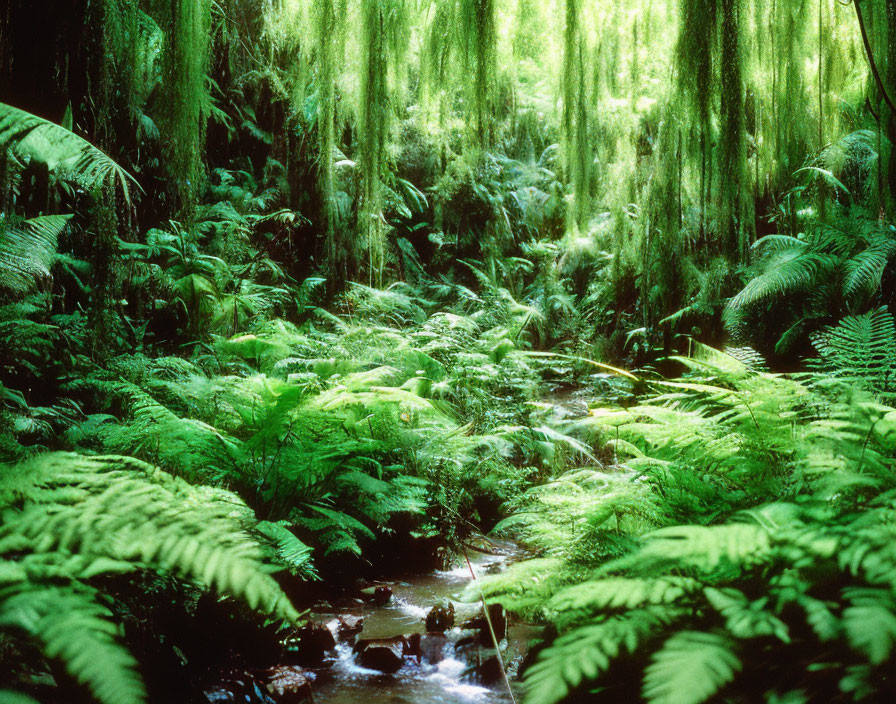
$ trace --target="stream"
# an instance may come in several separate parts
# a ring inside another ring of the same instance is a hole
[[[480,658],[485,658],[493,652],[475,645],[466,647],[462,656],[456,652],[454,645],[465,632],[456,626],[445,633],[448,641],[443,650],[443,659],[436,664],[418,663],[412,658],[406,658],[405,663],[396,674],[384,674],[358,665],[350,643],[338,643],[335,661],[327,668],[320,670],[314,686],[314,701],[318,704],[439,704],[500,703],[512,701],[501,677],[492,684],[481,684],[470,670]],[[378,583],[392,588],[392,599],[384,606],[358,605],[348,610],[325,603],[317,604],[313,610],[313,621],[326,624],[335,634],[339,615],[361,616],[365,619],[361,638],[386,638],[425,632],[424,619],[430,609],[444,600],[450,600],[455,606],[458,624],[480,612],[481,605],[457,602],[458,596],[471,581],[470,569],[465,564],[456,568],[422,575],[411,574],[393,581]],[[470,553],[470,561],[477,577],[502,569],[515,553],[510,548],[498,554]],[[531,625],[509,623],[506,652],[519,655],[537,631]]]
[[[494,650],[475,644],[456,649],[455,644],[471,632],[458,626],[481,612],[481,603],[462,603],[458,597],[472,581],[470,568],[463,559],[457,568],[423,574],[410,572],[393,580],[376,583],[391,588],[392,596],[386,605],[378,606],[343,600],[317,603],[311,610],[312,620],[336,634],[340,617],[361,617],[365,620],[359,638],[374,639],[425,633],[425,617],[433,606],[449,601],[455,606],[457,625],[446,632],[447,640],[438,663],[418,662],[412,657],[405,657],[403,666],[393,675],[361,667],[350,642],[337,643],[335,658],[317,671],[313,686],[314,700],[317,704],[500,704],[512,702],[505,683],[494,667],[487,683],[477,676],[477,666],[494,654]],[[588,414],[588,402],[596,396],[593,388],[557,388],[538,405],[556,422],[577,419]],[[512,677],[531,644],[539,636],[540,628],[509,619],[503,653],[516,697],[518,684]],[[470,564],[477,578],[502,571],[511,562],[520,557],[521,550],[512,543],[495,543],[489,553],[470,551]],[[619,381],[606,374],[595,374],[595,384],[606,393],[612,393]]]

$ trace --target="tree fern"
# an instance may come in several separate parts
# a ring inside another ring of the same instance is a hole
[[[891,232],[872,238],[867,247],[858,253],[846,262],[843,290],[847,300],[860,305],[869,300],[880,288],[883,275],[888,264],[896,253],[896,237]]]
[[[763,261],[761,272],[746,285],[729,303],[729,310],[737,310],[747,306],[809,291],[835,264],[835,260],[830,256],[810,250],[805,242],[790,248],[776,251]],[[755,246],[759,247],[764,242],[760,240]]]

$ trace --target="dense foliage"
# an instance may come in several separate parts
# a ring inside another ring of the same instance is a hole
[[[170,632],[208,629],[210,620],[267,634],[300,622],[314,588],[387,573],[412,554],[422,569],[449,562],[471,536],[497,530],[533,554],[470,591],[546,628],[521,675],[529,704],[584,700],[692,704],[708,701],[881,701],[891,698],[896,639],[896,559],[893,548],[896,436],[896,277],[896,2],[880,0],[140,0],[7,0],[0,12],[0,702],[88,698],[107,704],[170,698],[148,653],[188,661]],[[211,648],[201,676],[223,669],[227,655]],[[571,394],[590,405],[584,416],[567,404]]]

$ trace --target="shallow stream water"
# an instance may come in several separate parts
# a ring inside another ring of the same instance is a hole
[[[457,656],[453,644],[462,633],[456,626],[446,633],[449,641],[444,650],[444,659],[437,664],[419,663],[409,658],[397,673],[389,675],[360,667],[356,662],[349,644],[340,643],[337,647],[337,658],[330,668],[320,673],[314,687],[314,699],[317,704],[451,704],[502,703],[512,701],[502,680],[489,687],[475,682],[468,671],[471,664],[470,654]],[[314,609],[315,620],[326,624],[335,632],[337,615],[361,616],[365,619],[361,638],[383,638],[425,632],[424,620],[429,608],[447,598],[455,604],[458,624],[479,612],[480,604],[461,603],[457,599],[472,578],[466,563],[458,568],[381,583],[393,588],[392,600],[384,606],[357,605],[348,610],[321,603]],[[469,554],[476,577],[502,569],[512,553],[501,555]],[[508,640],[510,652],[519,652],[533,635],[531,626],[510,624],[508,628]],[[476,662],[476,649],[474,645],[472,664]],[[482,648],[482,658],[490,654]]]

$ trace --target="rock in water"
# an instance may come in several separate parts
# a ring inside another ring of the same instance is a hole
[[[267,694],[259,682],[248,672],[242,673],[233,673],[223,678],[221,682],[212,688],[204,690],[203,694],[209,704],[274,704],[273,700]]]
[[[314,623],[309,623],[297,630],[294,635],[285,642],[289,653],[297,664],[313,664],[321,662],[324,658],[327,651],[333,650],[336,645],[335,637],[326,625]]]
[[[455,622],[455,609],[454,604],[449,601],[446,601],[441,604],[434,606],[427,615],[425,619],[426,629],[429,632],[444,632],[454,626]]]
[[[311,680],[302,669],[297,667],[284,666],[269,669],[261,673],[261,678],[265,685],[267,691],[275,700],[279,704],[302,704],[313,700],[311,685]]]
[[[383,585],[378,585],[361,589],[360,592],[364,600],[375,605],[382,606],[389,602],[392,596],[392,590],[390,587]]]
[[[359,664],[364,668],[376,670],[389,674],[397,672],[403,666],[405,654],[412,654],[410,645],[404,636],[397,636],[390,638],[364,639],[358,641],[354,647],[353,651],[356,655]]]
[[[481,684],[488,685],[493,685],[501,681],[503,676],[501,662],[497,655],[493,654],[483,659],[475,669],[475,677]]]
[[[363,629],[363,624],[364,620],[362,617],[344,616],[337,617],[338,622],[337,633],[340,642],[346,642],[353,643],[355,639]]]

